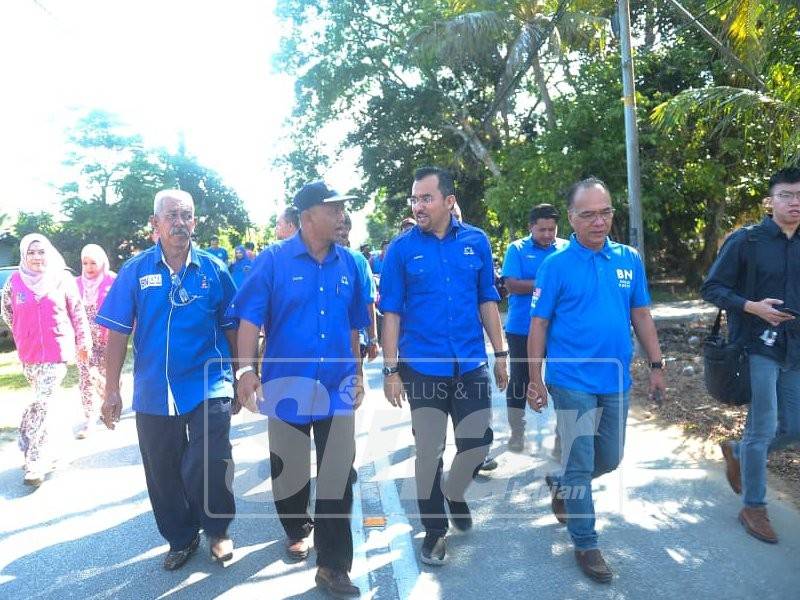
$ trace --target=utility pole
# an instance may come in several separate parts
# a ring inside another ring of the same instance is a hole
[[[621,61],[623,84],[623,94],[626,141],[626,153],[629,213],[629,237],[630,245],[636,248],[644,260],[644,245],[643,222],[641,203],[641,185],[638,132],[636,113],[634,70],[631,43],[630,0],[618,0],[618,15],[620,30],[621,52]]]

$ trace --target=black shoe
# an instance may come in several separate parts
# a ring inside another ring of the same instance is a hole
[[[447,558],[446,549],[445,535],[436,533],[426,533],[420,552],[420,559],[423,563],[434,566],[440,566],[444,564]]]
[[[510,452],[517,453],[524,453],[526,449],[526,441],[523,432],[514,432],[509,439],[508,444],[508,448]]]
[[[163,568],[168,571],[173,571],[178,569],[183,566],[197,549],[200,541],[200,536],[198,533],[188,547],[184,549],[175,551],[171,550],[167,553],[163,564]]]
[[[473,524],[471,514],[468,506],[466,502],[459,502],[446,498],[450,515],[450,519],[454,526],[458,531],[465,532],[471,529]]]
[[[360,589],[352,583],[347,572],[342,570],[336,570],[326,567],[319,567],[315,578],[315,582],[318,587],[324,590],[330,595],[337,598],[347,598],[360,596]]]
[[[497,461],[493,458],[487,456],[479,467],[479,471],[491,471],[497,469],[498,465]]]

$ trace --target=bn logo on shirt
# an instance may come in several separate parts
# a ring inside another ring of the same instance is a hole
[[[632,283],[633,277],[633,270],[627,269],[616,269],[617,278],[619,287],[626,289],[630,288]]]

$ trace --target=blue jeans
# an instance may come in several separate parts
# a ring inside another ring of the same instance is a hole
[[[612,471],[620,464],[623,454],[629,395],[628,391],[610,394],[596,394],[550,385],[548,387],[558,415],[557,424],[562,446],[562,473],[554,477],[558,483],[560,497],[564,498],[567,517],[567,527],[576,549],[585,550],[597,548],[597,533],[595,529],[595,514],[592,496],[592,479]]]
[[[752,353],[749,358],[752,398],[742,439],[733,449],[740,461],[744,504],[750,507],[766,506],[767,456],[772,452],[800,439],[800,370],[788,370],[773,359]]]

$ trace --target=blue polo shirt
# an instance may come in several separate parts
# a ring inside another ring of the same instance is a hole
[[[249,274],[252,268],[253,260],[244,256],[230,265],[229,270],[237,288],[241,287],[244,281]]]
[[[547,383],[571,389],[598,394],[610,394],[628,390],[631,384],[630,363],[633,352],[630,313],[632,308],[649,306],[650,300],[644,267],[638,253],[631,247],[608,240],[600,251],[593,251],[580,244],[573,233],[569,245],[546,258],[538,270],[531,308],[531,316],[549,320],[546,345],[547,365],[545,375]],[[562,362],[554,359],[569,359],[574,362]],[[596,359],[613,359],[603,363]]]
[[[508,247],[504,259],[502,276],[523,280],[535,280],[537,271],[543,260],[552,253],[564,247],[568,241],[557,237],[552,244],[545,248],[540,246],[533,241],[532,235],[512,242]],[[508,313],[505,327],[506,333],[527,336],[530,324],[530,316],[531,294],[510,294],[508,298]]]
[[[358,269],[365,305],[374,304],[377,296],[377,289],[371,268],[368,261],[364,255],[359,251],[347,248],[353,256]],[[366,345],[368,340],[368,333],[366,328],[359,329],[359,340],[361,345]]]
[[[220,260],[227,265],[229,260],[229,257],[226,249],[220,246],[216,248],[210,247],[206,248],[205,251],[211,254]]]
[[[482,230],[451,218],[450,228],[442,240],[416,226],[392,240],[385,257],[380,284],[380,308],[382,312],[392,312],[400,315],[399,358],[421,374],[439,376],[452,376],[457,373],[467,373],[486,363],[483,329],[479,313],[479,304],[500,299],[494,284],[493,260],[488,238]]]
[[[352,411],[352,389],[356,368],[351,341],[351,330],[365,327],[368,323],[366,304],[359,271],[352,253],[342,246],[332,245],[322,264],[317,262],[310,254],[301,236],[302,231],[288,239],[269,246],[256,259],[250,274],[236,295],[228,314],[265,328],[266,344],[262,365],[264,401],[260,406],[261,413],[292,423],[301,424]]]
[[[233,378],[230,363],[230,349],[223,330],[236,328],[235,320],[225,317],[225,312],[235,292],[234,283],[224,264],[213,256],[192,246],[184,266],[174,275],[163,257],[161,245],[157,243],[126,262],[120,270],[96,318],[99,325],[126,335],[133,333],[134,369],[133,411],[156,415],[175,415],[190,412],[206,399],[217,397],[233,397]]]

